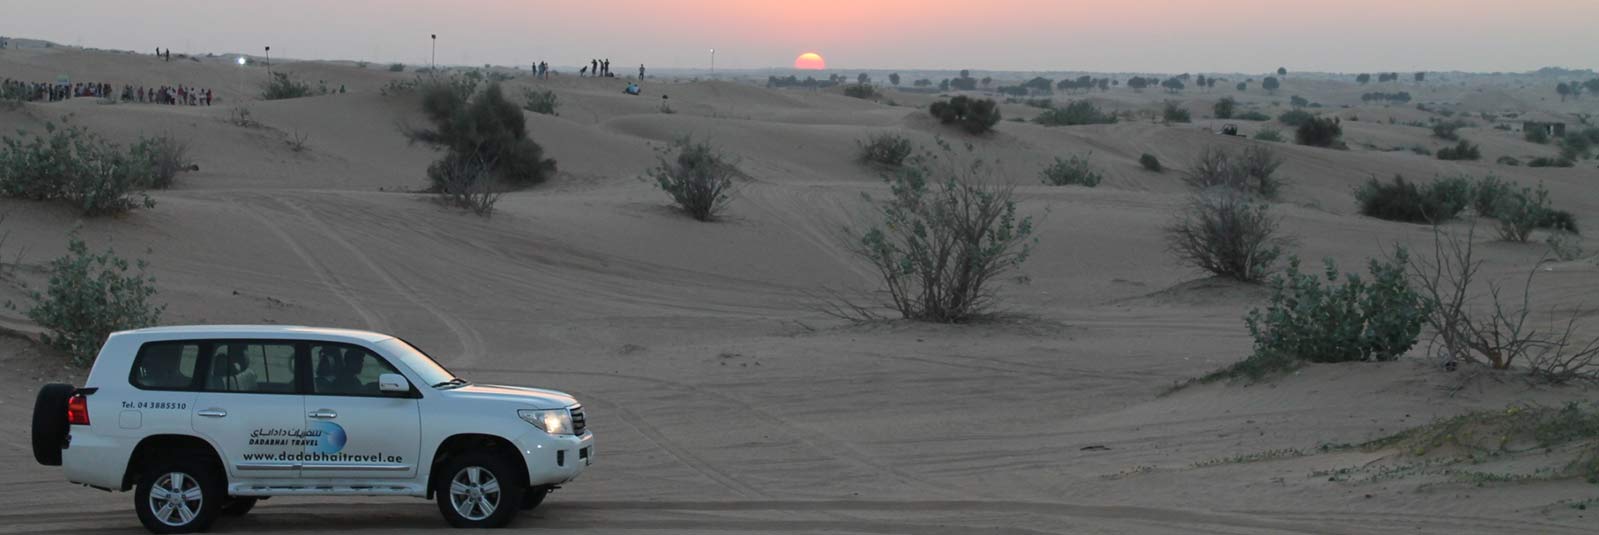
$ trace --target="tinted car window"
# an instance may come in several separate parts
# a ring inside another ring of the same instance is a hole
[[[296,392],[294,372],[295,349],[292,343],[223,342],[212,343],[209,354],[209,366],[204,388],[209,391],[251,393],[292,393]]]
[[[140,349],[135,359],[130,380],[134,386],[147,389],[188,389],[194,387],[194,374],[200,351],[198,342],[156,342],[144,344]]]
[[[381,395],[377,380],[381,374],[398,373],[396,369],[382,358],[363,348],[341,344],[311,344],[312,377],[312,393],[323,395],[343,395],[374,396]]]

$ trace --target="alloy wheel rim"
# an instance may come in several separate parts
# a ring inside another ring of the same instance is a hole
[[[203,493],[197,480],[188,474],[181,472],[172,472],[163,475],[154,482],[150,489],[148,500],[148,508],[158,521],[168,526],[179,527],[189,525],[198,514],[203,503]]]
[[[499,482],[492,472],[476,465],[460,469],[451,479],[449,492],[452,505],[457,514],[466,519],[474,521],[480,521],[489,517],[498,509],[501,497],[501,490]]]

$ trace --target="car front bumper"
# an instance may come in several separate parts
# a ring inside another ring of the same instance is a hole
[[[550,435],[541,431],[533,431],[518,437],[515,442],[527,466],[530,486],[558,485],[574,480],[591,464],[595,456],[593,434],[587,431],[582,436],[564,435]]]

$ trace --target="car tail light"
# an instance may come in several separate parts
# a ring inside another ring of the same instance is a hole
[[[87,398],[82,394],[75,394],[68,400],[67,417],[68,423],[72,425],[90,425],[89,415],[87,405]]]

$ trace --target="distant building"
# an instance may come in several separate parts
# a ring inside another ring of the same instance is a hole
[[[1523,116],[1523,132],[1529,132],[1539,130],[1543,131],[1551,138],[1559,138],[1565,136],[1567,123],[1561,118],[1546,114],[1537,113]]]

